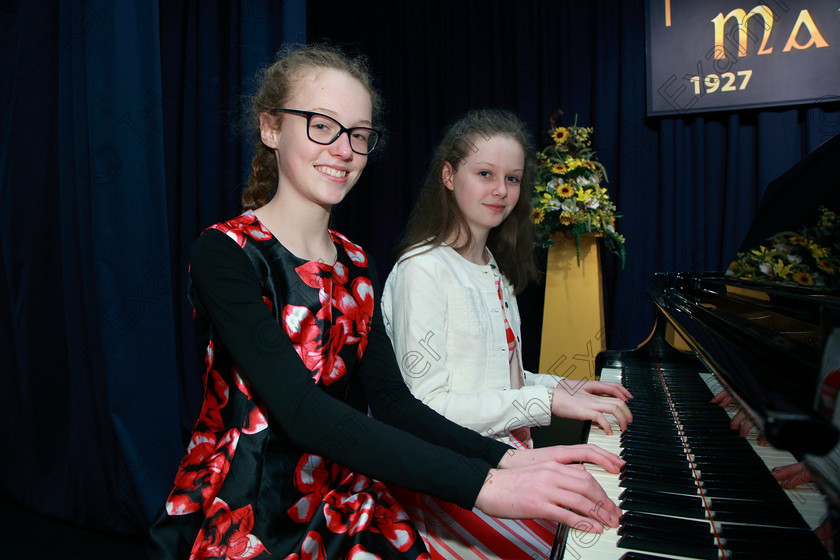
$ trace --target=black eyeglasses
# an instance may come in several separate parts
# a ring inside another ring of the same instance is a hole
[[[362,155],[368,155],[374,150],[379,139],[380,134],[377,130],[366,127],[355,127],[347,128],[331,117],[316,112],[279,108],[275,108],[270,112],[279,112],[302,116],[307,118],[307,135],[310,140],[321,145],[329,145],[336,141],[343,133],[347,132],[352,152]]]

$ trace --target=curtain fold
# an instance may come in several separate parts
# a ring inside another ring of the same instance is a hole
[[[162,94],[157,10],[155,4],[101,3],[65,0],[60,5],[59,18],[73,24],[59,26],[57,121],[54,128],[58,144],[58,174],[60,266],[59,285],[50,287],[63,291],[67,349],[89,357],[89,364],[69,379],[67,463],[63,487],[73,488],[85,505],[84,522],[124,532],[143,525],[148,517],[160,507],[160,492],[171,480],[161,458],[183,449],[178,434],[167,429],[177,417],[177,384],[173,374],[174,336],[168,241],[169,229],[163,159]],[[134,510],[114,506],[137,501],[140,507]]]

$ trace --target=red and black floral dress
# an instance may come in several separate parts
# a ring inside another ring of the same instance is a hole
[[[509,448],[450,423],[414,399],[403,382],[381,321],[374,270],[363,250],[338,233],[331,232],[339,256],[333,265],[299,259],[287,251],[250,213],[208,229],[192,247],[190,290],[200,341],[205,347],[204,402],[173,489],[151,531],[150,558],[205,559],[428,558],[424,545],[402,508],[380,480],[434,495],[470,508],[489,469]]]

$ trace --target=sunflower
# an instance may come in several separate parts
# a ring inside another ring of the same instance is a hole
[[[562,184],[557,190],[558,195],[564,198],[568,198],[574,195],[574,191],[573,187],[568,184]]]
[[[816,263],[819,268],[828,274],[831,275],[835,274],[835,270],[830,261],[827,257],[822,259],[816,259]]]
[[[562,175],[568,172],[568,170],[567,166],[563,163],[555,163],[552,167],[551,171],[555,174],[560,175]]]
[[[794,272],[793,275],[793,280],[798,284],[805,286],[814,286],[815,282],[814,278],[807,272]]]
[[[552,130],[551,135],[554,141],[557,145],[561,145],[568,139],[569,135],[568,130],[564,127],[557,127]]]
[[[541,208],[535,208],[531,210],[530,216],[531,222],[535,224],[541,224],[545,217],[545,211]]]

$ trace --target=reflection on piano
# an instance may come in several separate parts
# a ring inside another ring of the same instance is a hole
[[[840,298],[765,288],[744,288],[725,281],[721,276],[702,274],[664,274],[656,276],[652,296],[658,310],[657,325],[648,341],[634,350],[601,352],[595,362],[603,381],[621,381],[636,397],[630,404],[635,420],[626,432],[608,437],[595,426],[588,440],[623,456],[628,463],[619,476],[588,467],[624,512],[619,529],[597,535],[561,528],[552,558],[576,559],[719,558],[830,558],[812,529],[826,516],[826,502],[835,513],[839,507],[840,468],[814,468],[817,483],[785,492],[767,468],[825,456],[837,445],[838,431],[829,418],[821,416],[814,407],[825,317],[836,316],[824,310],[840,307]],[[773,447],[762,449],[730,429],[730,413],[710,400],[724,386],[738,401]],[[694,352],[678,351],[666,342],[666,328],[675,330]]]

